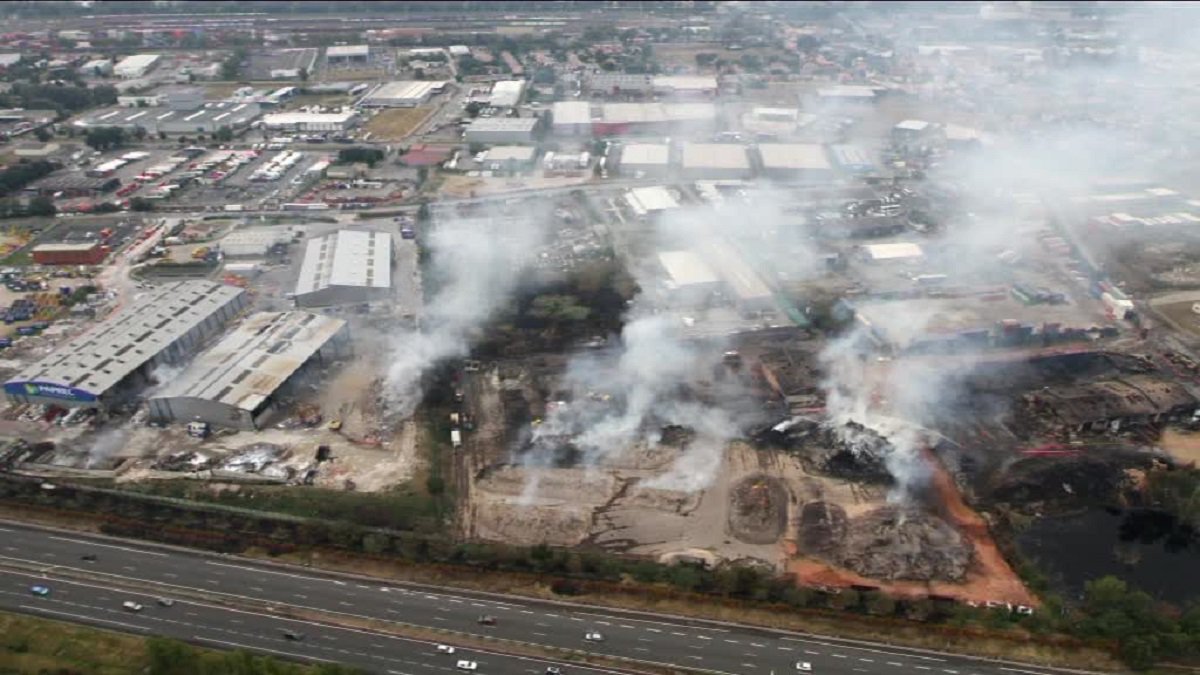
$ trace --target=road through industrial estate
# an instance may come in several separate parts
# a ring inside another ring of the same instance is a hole
[[[149,635],[162,635],[223,648],[243,648],[288,658],[338,662],[374,671],[415,675],[455,670],[458,659],[476,661],[479,675],[528,673],[541,674],[555,664],[565,673],[613,672],[566,661],[504,655],[507,640],[734,675],[796,673],[798,662],[808,662],[817,673],[897,675],[1041,675],[1055,670],[874,644],[600,608],[366,579],[104,537],[40,529],[3,521],[0,525],[0,609]],[[337,619],[360,623],[367,619],[456,632],[460,636],[498,637],[494,649],[475,649],[457,643],[451,632],[428,643],[344,625]],[[29,591],[34,584],[49,586],[52,592],[43,598]],[[459,647],[455,656],[437,652],[437,643]],[[173,594],[174,605],[161,607],[155,599]],[[122,608],[127,600],[145,606],[136,613]],[[481,625],[477,620],[484,615],[495,617],[495,625]],[[305,613],[325,615],[320,621],[305,620]],[[585,640],[590,632],[599,633],[603,641]],[[288,632],[304,634],[301,640],[289,639]],[[622,668],[637,670],[633,660]]]

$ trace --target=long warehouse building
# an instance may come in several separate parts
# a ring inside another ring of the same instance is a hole
[[[145,294],[92,330],[64,344],[5,383],[5,394],[13,403],[56,405],[62,407],[104,408],[118,402],[150,382],[153,371],[161,365],[176,365],[187,360],[205,340],[217,333],[245,307],[248,301],[244,289],[207,281],[189,280],[167,284]]]
[[[330,363],[350,352],[346,321],[308,312],[292,311],[288,312],[263,312],[252,315],[234,331],[195,359],[189,367],[161,393],[149,400],[149,416],[152,421],[186,423],[200,420],[214,426],[249,430],[258,429],[277,407],[277,402],[314,367]]]
[[[367,302],[388,298],[391,293],[391,275],[393,259],[393,248],[391,235],[385,232],[362,230],[340,230],[308,241],[294,297],[297,307],[316,307]]]

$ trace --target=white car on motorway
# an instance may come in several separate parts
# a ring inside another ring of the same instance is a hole
[[[455,647],[442,644],[436,646],[437,653],[450,654],[454,654],[456,651]]]
[[[456,668],[460,670],[467,671],[477,671],[477,663],[473,661],[465,660],[459,660],[456,664]]]
[[[127,611],[134,612],[139,612],[143,609],[143,605],[136,602],[130,601],[125,601],[122,605],[123,609]]]
[[[604,642],[604,637],[601,633],[594,631],[590,631],[585,633],[584,640],[591,642]]]
[[[796,670],[800,672],[812,672],[812,667],[811,663],[807,662],[800,661],[796,663]]]

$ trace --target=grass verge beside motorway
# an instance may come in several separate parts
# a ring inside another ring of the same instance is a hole
[[[312,667],[280,662],[270,658],[195,648],[172,640],[150,639],[84,626],[0,611],[0,675],[35,673],[67,673],[85,675],[121,675],[144,672],[200,673],[231,672],[235,664],[241,673],[272,673],[276,675],[317,675],[320,671]],[[165,666],[168,659],[180,664],[187,663],[190,669],[163,670],[154,666]],[[347,675],[354,670],[333,670]],[[324,672],[332,672],[327,666]]]

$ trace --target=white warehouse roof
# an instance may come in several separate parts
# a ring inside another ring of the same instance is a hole
[[[689,251],[665,251],[658,254],[660,263],[676,287],[705,284],[713,284],[719,282],[718,276],[703,260],[694,253]]]
[[[840,85],[831,87],[818,89],[818,96],[825,98],[847,98],[868,99],[876,97],[877,93],[874,87],[859,85]]]
[[[286,127],[300,125],[313,125],[322,124],[343,125],[356,117],[358,113],[353,111],[338,113],[321,113],[289,112],[263,115],[262,122],[266,128]]]
[[[588,124],[592,121],[591,104],[584,101],[560,101],[554,103],[552,107],[552,117],[554,125],[563,124]]]
[[[299,295],[316,292],[332,286],[341,286],[371,288],[391,288],[391,235],[385,232],[357,230],[341,230],[308,241],[295,293]]]
[[[665,144],[633,143],[624,146],[621,151],[621,165],[640,166],[650,165],[657,166],[666,166],[669,162],[669,146]]]
[[[486,151],[485,161],[499,161],[530,162],[535,158],[536,148],[529,146],[504,145],[493,147]]]
[[[739,144],[699,143],[688,142],[683,144],[681,164],[685,168],[699,168],[738,169],[749,170],[750,164],[745,147]]]
[[[396,102],[406,102],[417,103],[425,101],[428,97],[444,88],[448,81],[394,81],[382,85],[366,96],[359,104],[369,105],[373,103]]]
[[[197,357],[184,372],[154,399],[198,398],[228,405],[243,410],[254,411],[347,324],[343,320],[303,311],[263,312],[252,315],[221,341]]]
[[[631,189],[625,196],[625,200],[634,211],[639,215],[672,209],[680,207],[677,201],[666,187],[659,186]]]
[[[895,128],[899,130],[919,132],[926,130],[930,126],[929,122],[921,120],[909,119],[896,124]]]
[[[126,57],[117,62],[114,68],[115,72],[119,74],[137,74],[143,72],[159,60],[160,56],[156,54],[139,54]]]
[[[501,107],[512,107],[518,104],[524,92],[526,86],[526,82],[522,80],[506,80],[496,82],[493,86],[489,100],[490,105]]]
[[[328,47],[326,51],[326,57],[333,58],[364,57],[369,55],[369,45],[341,45]]]
[[[91,330],[56,348],[52,353],[21,371],[6,386],[6,391],[14,384],[23,386],[27,383],[46,383],[82,390],[99,397],[132,373],[161,354],[165,349],[228,306],[235,305],[228,318],[238,309],[245,291],[237,287],[199,280],[189,280],[162,285],[135,298],[132,303]]]
[[[871,260],[884,260],[903,259],[921,257],[924,253],[919,245],[909,242],[897,242],[893,243],[872,244],[861,247]]]
[[[713,75],[681,75],[675,76],[665,75],[652,77],[652,86],[658,89],[669,89],[679,91],[715,91],[718,87],[717,77]]]
[[[831,166],[823,147],[818,144],[760,144],[758,146],[764,169],[805,170],[811,170],[816,171],[829,170]]]

